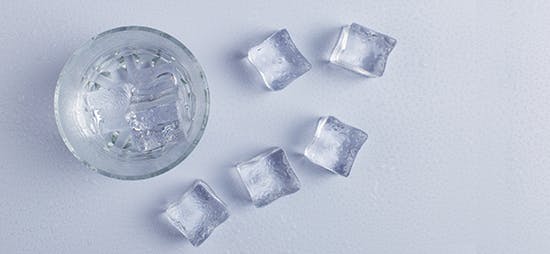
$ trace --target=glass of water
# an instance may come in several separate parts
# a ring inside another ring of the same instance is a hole
[[[104,175],[115,178],[129,180],[149,178],[163,173],[174,167],[186,158],[198,143],[207,124],[209,105],[209,92],[205,75],[200,65],[190,51],[180,42],[170,35],[148,27],[129,26],[117,28],[104,32],[93,38],[74,52],[65,65],[59,76],[55,94],[55,115],[58,128],[64,142],[73,155],[90,168]]]

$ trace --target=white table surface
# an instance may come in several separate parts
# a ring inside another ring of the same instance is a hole
[[[0,253],[388,253],[548,253],[550,249],[550,84],[550,15],[549,1],[328,1],[94,1],[1,1],[0,8]],[[53,96],[57,75],[73,50],[99,32],[122,25],[142,25],[154,27],[175,36],[191,49],[205,69],[211,91],[212,106],[210,120],[201,143],[188,159],[166,174],[143,181],[119,181],[91,172],[73,158],[58,135],[53,112]],[[159,220],[164,203],[182,193],[197,177],[206,180],[229,205],[232,215],[197,249]],[[302,190],[259,210],[251,206],[231,166],[271,146],[282,146],[291,154],[290,158],[302,182]],[[394,36],[398,41],[382,79],[365,79],[326,64],[326,56],[338,35],[339,27],[353,21]],[[256,82],[242,59],[248,48],[279,28],[287,28],[301,51],[313,63],[313,69],[281,92],[267,92]],[[332,175],[307,162],[299,155],[312,136],[317,117],[330,114],[367,131],[370,138],[360,153],[349,178]]]

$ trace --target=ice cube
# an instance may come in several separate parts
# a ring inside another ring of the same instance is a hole
[[[379,77],[383,75],[385,68],[388,56],[393,49],[396,43],[394,38],[372,30],[355,23],[348,26],[344,26],[341,31],[338,41],[334,48],[330,57],[330,62],[365,76],[370,77]]]
[[[327,116],[319,119],[313,141],[306,147],[304,154],[310,161],[328,170],[346,177],[349,175],[357,154],[360,149],[367,139],[367,134],[363,131],[348,125],[331,116]]]
[[[126,127],[127,124],[124,118],[127,108],[130,103],[130,86],[127,84],[123,84],[115,87],[105,88],[100,86],[95,90],[87,93],[85,99],[88,108],[99,125],[99,129],[103,132],[107,132]]]
[[[178,93],[178,83],[174,75],[170,73],[166,73],[161,75],[150,82],[147,85],[136,88],[131,98],[133,103],[152,101],[156,100],[164,96]]]
[[[155,126],[154,128],[141,130],[132,129],[130,133],[130,147],[133,151],[142,152],[146,152],[155,150],[165,148],[179,140],[184,140],[185,134],[180,127],[180,122],[178,121],[168,123],[164,124]]]
[[[177,201],[169,205],[165,213],[166,216],[172,225],[180,231],[190,242],[194,246],[198,246],[204,242],[210,235],[216,227],[223,223],[229,216],[229,212],[225,204],[212,190],[206,183],[201,180],[196,180],[190,189]]]
[[[127,116],[129,122],[131,127],[137,130],[143,130],[152,129],[158,126],[177,121],[180,119],[177,103],[173,101],[168,101],[170,102],[162,103],[157,102],[153,103],[146,103],[136,104],[132,105],[131,110]]]
[[[262,207],[283,196],[294,193],[300,189],[300,183],[298,178],[292,168],[283,149],[276,147],[258,155],[249,161],[243,162],[237,165],[237,169],[253,203],[257,207]]]
[[[290,35],[286,28],[274,33],[260,44],[252,48],[248,52],[248,59],[255,67],[260,74],[266,86],[272,90],[280,90],[288,86],[291,82],[311,69],[311,65],[308,61],[299,51],[291,39]]]

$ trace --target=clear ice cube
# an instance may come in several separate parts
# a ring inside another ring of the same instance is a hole
[[[177,85],[178,85],[177,81],[174,75],[169,73],[160,75],[157,79],[153,80],[146,86],[137,87],[133,92],[132,101],[134,103],[144,102],[157,100],[164,96],[177,93],[178,89]]]
[[[332,116],[319,118],[313,141],[306,147],[304,154],[310,161],[328,170],[346,177],[350,174],[351,169],[356,157],[357,153],[368,138],[367,134],[363,131],[348,125],[344,123]]]
[[[106,88],[99,87],[95,90],[89,92],[86,98],[86,102],[93,114],[94,121],[96,124],[96,129],[101,130],[98,132],[108,132],[126,126],[125,119],[120,117],[120,116],[125,114],[126,110],[130,103],[131,93],[129,85],[124,84],[116,87]]]
[[[311,69],[311,65],[305,57],[299,52],[286,29],[283,29],[273,34],[260,44],[252,48],[248,52],[248,59],[255,67],[260,74],[266,86],[272,90],[280,90],[286,87],[293,81]]]
[[[136,107],[128,113],[127,118],[129,122],[131,127],[136,130],[143,130],[152,129],[158,126],[166,125],[167,124],[178,121],[180,119],[176,102],[168,102],[160,103],[157,105],[150,105],[142,107]]]
[[[237,169],[241,179],[245,186],[253,203],[257,207],[261,207],[266,205],[283,196],[291,194],[299,190],[300,186],[299,180],[291,166],[283,149],[276,147],[258,155],[249,161],[243,162],[237,165]]]
[[[166,145],[177,140],[182,137],[186,137],[181,125],[183,120],[177,103],[174,98],[168,96],[160,100],[154,102],[153,104],[145,102],[131,105],[130,110],[126,117],[131,128],[130,148],[135,151],[151,151],[162,148]]]
[[[160,125],[150,129],[140,130],[139,131],[134,129],[131,131],[129,143],[129,148],[133,151],[157,151],[163,148],[168,144],[174,142],[185,135],[179,126],[179,122],[176,121],[168,124]],[[152,154],[150,155],[154,156],[157,154]]]
[[[169,205],[165,212],[166,216],[172,225],[180,231],[190,242],[194,246],[198,246],[204,242],[210,235],[216,227],[223,223],[229,216],[229,211],[224,203],[213,191],[206,183],[197,179],[190,189],[177,201]]]
[[[344,26],[341,31],[339,39],[332,52],[330,58],[330,62],[344,68],[368,77],[379,77],[383,75],[385,68],[387,59],[396,44],[396,40],[391,37],[362,26],[358,24],[354,23],[348,26]]]

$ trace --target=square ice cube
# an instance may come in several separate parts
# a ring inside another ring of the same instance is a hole
[[[372,30],[355,23],[348,26],[344,26],[341,31],[339,39],[332,52],[330,58],[330,62],[365,76],[370,77],[379,77],[383,75],[388,56],[396,44],[396,40],[394,38]]]
[[[167,145],[172,144],[176,141],[180,140],[181,137],[185,137],[185,133],[183,131],[180,127],[180,122],[176,121],[169,123],[156,126],[154,128],[150,129],[141,130],[131,129],[130,134],[130,144],[129,148],[134,151],[147,152],[165,148]]]
[[[218,197],[206,183],[200,180],[196,180],[190,189],[176,202],[170,204],[165,213],[170,223],[180,231],[190,242],[194,246],[198,246],[206,240],[216,227],[225,221],[230,216],[227,208],[223,201]]]
[[[252,48],[248,52],[248,59],[255,67],[260,74],[266,86],[272,90],[280,90],[288,86],[291,82],[311,69],[311,65],[305,57],[299,52],[286,29],[283,29],[273,34],[260,44]]]
[[[85,102],[94,119],[99,125],[100,130],[104,133],[123,128],[127,126],[125,119],[120,117],[120,115],[124,115],[129,104],[130,104],[131,88],[128,84],[124,84],[119,86],[114,86],[110,88],[106,88],[98,86],[98,88],[86,94],[85,98]]]
[[[283,196],[294,193],[300,189],[300,183],[298,178],[292,168],[283,149],[276,147],[258,155],[249,161],[243,162],[237,165],[238,172],[246,188],[253,203],[257,207],[261,207],[266,205]]]
[[[159,76],[154,80],[144,85],[135,88],[132,94],[132,102],[137,103],[157,100],[164,96],[177,93],[178,89],[178,82],[174,74],[170,73],[166,73]]]
[[[137,130],[143,130],[152,129],[160,125],[167,124],[167,123],[176,122],[180,119],[179,114],[178,106],[176,102],[170,102],[165,104],[153,105],[146,107],[143,109],[131,110],[127,115],[127,119],[131,127]]]
[[[349,175],[356,156],[358,152],[367,139],[367,134],[363,131],[348,125],[331,116],[319,118],[317,127],[313,141],[306,147],[304,154],[310,161],[328,170],[346,177]]]

